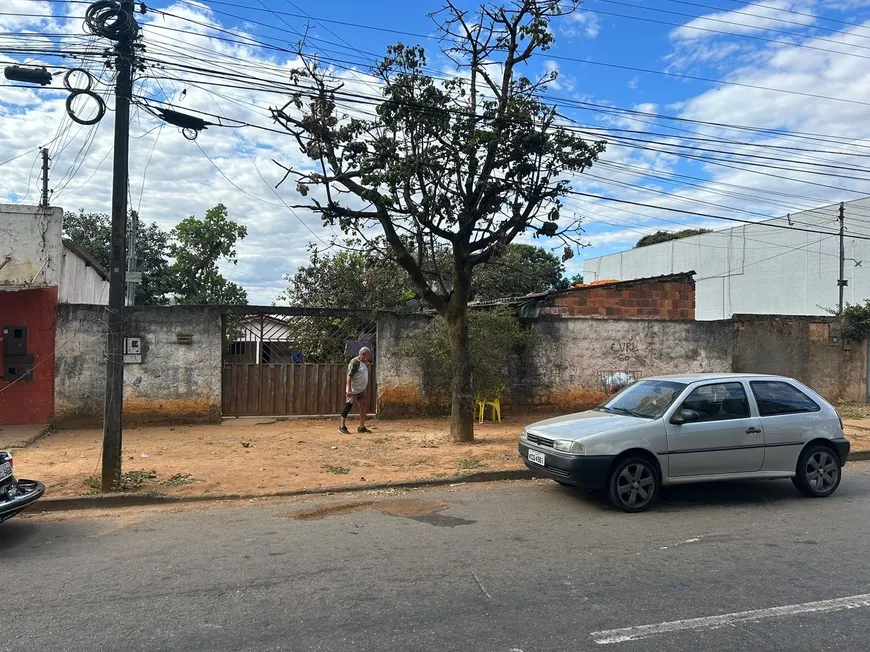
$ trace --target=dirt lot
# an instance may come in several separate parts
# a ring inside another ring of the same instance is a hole
[[[373,421],[369,425],[373,434],[338,434],[336,420],[281,421],[238,419],[207,426],[139,428],[124,430],[123,465],[128,489],[175,494],[239,493],[266,494],[281,491],[389,482],[447,478],[481,471],[525,468],[517,456],[516,442],[522,426],[545,416],[507,418],[500,424],[477,425],[475,444],[452,444],[448,439],[449,425],[447,419]],[[16,475],[39,479],[47,485],[46,496],[57,497],[94,493],[100,466],[101,430],[57,431],[26,448],[15,451]]]
[[[446,419],[375,421],[369,424],[374,433],[341,435],[334,420],[279,421],[251,419],[228,420],[219,425],[141,428],[125,430],[123,456],[126,490],[161,492],[168,495],[242,493],[254,495],[292,490],[319,489],[363,484],[451,478],[482,471],[524,469],[517,455],[516,442],[522,426],[547,415],[507,416],[501,425],[488,422],[476,426],[476,441],[472,444],[452,444],[448,438],[449,425]],[[57,497],[97,493],[102,431],[93,430],[56,431],[28,447],[15,451],[15,466],[18,476],[40,479],[47,485],[46,496]],[[846,430],[854,450],[870,450],[870,420],[847,421]]]

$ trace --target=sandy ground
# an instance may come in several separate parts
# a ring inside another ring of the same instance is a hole
[[[221,493],[269,494],[277,491],[310,489],[362,484],[447,478],[481,471],[525,468],[518,457],[516,445],[521,426],[544,417],[506,417],[501,424],[476,425],[476,441],[471,444],[454,444],[448,440],[449,425],[446,419],[371,421],[372,434],[338,434],[336,420],[281,421],[238,419],[224,421],[221,425],[139,428],[124,431],[123,470],[134,477],[128,488],[171,495]],[[26,448],[15,451],[15,468],[17,476],[39,479],[47,485],[46,496],[57,497],[94,493],[94,480],[100,469],[101,431],[93,430],[56,431]]]
[[[239,493],[253,495],[364,484],[451,478],[480,471],[524,469],[517,455],[516,442],[522,426],[546,415],[506,417],[501,425],[488,422],[476,426],[476,441],[471,444],[450,443],[448,419],[423,419],[370,422],[371,434],[340,435],[335,420],[275,421],[267,419],[232,419],[219,425],[139,428],[125,430],[123,466],[129,490],[158,492],[169,495]],[[15,450],[15,467],[17,476],[39,479],[47,485],[46,496],[57,497],[96,493],[96,478],[100,470],[101,430],[73,430],[54,432],[26,448]],[[870,420],[847,421],[846,430],[854,450],[870,450]]]

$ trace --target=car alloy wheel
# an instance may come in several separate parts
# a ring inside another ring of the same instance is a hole
[[[639,457],[626,459],[617,465],[611,474],[609,484],[610,501],[616,507],[627,512],[639,512],[647,509],[658,495],[659,483],[658,473],[655,468],[649,461]]]
[[[801,492],[810,497],[825,497],[831,495],[838,488],[841,478],[841,465],[838,455],[824,445],[816,445],[808,448],[801,454],[793,483]]]

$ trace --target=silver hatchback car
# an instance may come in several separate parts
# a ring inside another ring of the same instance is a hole
[[[825,399],[794,379],[776,376],[733,374],[696,374],[692,375],[651,377],[635,382],[594,410],[538,422],[523,429],[518,450],[527,467],[560,483],[606,492],[612,505],[626,512],[644,511],[655,501],[662,485],[723,480],[791,478],[796,488],[809,497],[827,497],[837,489],[850,448],[839,414]]]

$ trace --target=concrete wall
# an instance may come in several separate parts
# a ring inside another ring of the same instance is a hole
[[[218,422],[221,416],[221,373],[222,331],[220,310],[212,307],[194,306],[149,307],[131,308],[127,336],[143,338],[143,363],[126,365],[124,412],[126,424]],[[102,306],[62,305],[58,306],[55,400],[55,422],[60,427],[81,427],[98,426],[102,421],[105,381],[105,310]],[[178,333],[193,334],[192,344],[178,344]]]
[[[661,320],[544,317],[530,326],[537,332],[537,342],[531,351],[518,353],[508,371],[509,397],[506,401],[520,406],[578,409],[598,404],[605,397],[605,389],[634,378],[664,373],[703,371],[730,371],[733,357],[730,322],[665,321]],[[402,355],[402,344],[414,336],[414,332],[426,323],[426,318],[417,316],[389,316],[379,322],[379,389],[378,412],[383,417],[445,412],[445,397],[432,394],[425,385],[421,368],[417,362]]]
[[[739,372],[780,374],[794,377],[832,401],[866,402],[867,398],[867,342],[842,342],[836,321],[830,318],[735,315],[734,332],[734,370]]]
[[[735,314],[825,315],[825,308],[837,306],[839,251],[836,221],[839,205],[835,204],[766,221],[784,228],[775,228],[762,224],[742,226],[585,260],[584,277],[589,281],[600,279],[633,279],[696,270],[696,318],[700,320],[728,319]],[[870,217],[870,198],[845,202],[845,258],[864,261],[863,267],[856,267],[850,259],[846,264],[845,275],[849,283],[844,298],[850,303],[861,303],[870,296],[870,241],[849,238],[849,233],[867,233],[866,223]],[[824,231],[830,235],[788,230],[789,226]]]
[[[61,237],[63,209],[52,207],[47,209],[31,206],[0,204],[0,285],[31,286],[57,286],[59,282],[62,256],[62,242]],[[9,260],[3,265],[8,255]]]
[[[444,398],[427,393],[423,379],[423,371],[420,364],[414,359],[403,354],[402,347],[420,329],[428,323],[429,318],[421,315],[401,315],[383,314],[378,319],[377,348],[378,415],[384,417],[435,414],[444,412]]]
[[[617,386],[628,380],[652,375],[691,372],[727,372],[731,370],[732,357],[731,322],[664,321],[660,320],[563,318],[541,320],[535,327],[539,338],[527,361],[525,372],[514,384],[515,401],[522,404],[563,407],[583,406],[600,402],[607,388]]]

